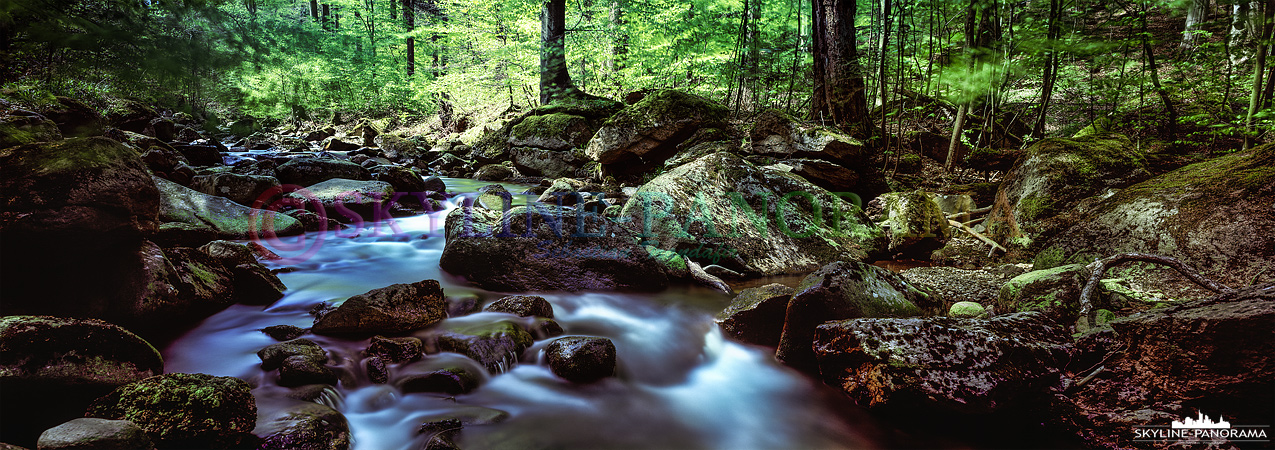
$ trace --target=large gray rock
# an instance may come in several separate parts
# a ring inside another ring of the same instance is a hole
[[[616,368],[616,348],[610,339],[598,337],[583,337],[577,336],[559,338],[549,343],[545,350],[546,361],[555,375],[574,383],[590,383],[614,375]]]
[[[827,384],[839,387],[861,406],[902,411],[925,411],[946,410],[948,414],[989,413],[1031,404],[1059,382],[1062,370],[1070,358],[1070,337],[1039,313],[1020,313],[985,319],[958,319],[941,317],[894,319],[853,319],[826,323],[818,326],[814,335],[814,350],[818,357],[819,369]]]
[[[303,233],[304,229],[300,222],[287,215],[264,210],[255,210],[226,198],[206,194],[154,176],[154,183],[159,189],[160,197],[159,219],[164,223],[160,228],[159,239],[167,243],[193,244],[198,245],[212,240],[227,239],[248,239],[255,235],[264,237],[273,234],[279,236],[289,236]]]
[[[740,292],[724,310],[717,315],[716,321],[726,335],[744,343],[773,347],[778,347],[782,333],[787,306],[794,292],[793,288],[777,283],[773,283],[764,286],[746,289]]]
[[[42,316],[7,316],[0,319],[0,396],[9,407],[0,408],[0,430],[10,442],[34,442],[40,431],[79,416],[89,403],[119,386],[163,373],[163,362],[160,353],[145,340],[118,326],[93,319],[77,319]],[[56,405],[56,407],[17,407],[17,405]]]
[[[253,433],[263,439],[259,450],[347,450],[351,447],[352,437],[348,422],[341,413],[325,405],[307,402],[292,406],[275,413],[257,426]]]
[[[921,315],[921,306],[935,306],[928,295],[914,287],[901,276],[883,268],[858,262],[837,261],[822,268],[806,277],[796,289],[786,308],[782,333],[775,358],[788,365],[809,373],[816,373],[815,355],[811,348],[812,337],[817,326],[828,321],[857,318],[902,317]]]
[[[885,193],[872,201],[880,203],[883,210],[884,220],[880,223],[887,231],[889,238],[889,252],[896,254],[900,254],[913,259],[929,259],[931,252],[942,247],[951,237],[948,220],[940,207],[928,193],[919,190],[909,193]]]
[[[439,264],[443,269],[485,289],[496,291],[660,290],[667,286],[668,279],[660,264],[624,229],[598,215],[582,213],[578,216],[575,209],[538,204],[532,207],[517,206],[504,213],[482,208],[458,208],[449,214],[446,221],[446,244]]]
[[[382,165],[371,168],[372,180],[387,182],[398,192],[411,193],[422,193],[429,190],[421,176],[412,170],[405,167],[393,165]]]
[[[510,149],[510,158],[517,170],[521,173],[529,175],[538,175],[552,178],[576,176],[583,167],[591,160],[578,151],[568,150],[551,150],[529,147],[515,147]]]
[[[1103,200],[1050,240],[1036,258],[1037,268],[1047,268],[1074,262],[1084,262],[1118,253],[1137,252],[1163,255],[1178,258],[1222,282],[1237,286],[1266,278],[1275,272],[1275,188],[1275,143],[1181,168],[1129,187]]]
[[[602,164],[606,172],[627,174],[638,173],[660,165],[678,151],[677,146],[701,128],[719,128],[724,127],[729,111],[719,104],[695,95],[673,90],[664,90],[647,95],[640,101],[620,111],[606,121],[589,142],[584,152],[587,156]]]
[[[386,220],[392,218],[390,209],[396,191],[390,183],[383,181],[363,181],[339,178],[333,178],[314,185],[307,186],[305,190],[286,194],[290,198],[321,205],[327,217],[341,221],[359,223]]]
[[[532,344],[533,338],[523,327],[511,321],[500,321],[495,323],[474,325],[455,330],[447,331],[438,336],[437,341],[438,348],[443,351],[463,354],[476,361],[493,374],[502,373],[512,368],[518,361],[522,352]]]
[[[349,161],[327,158],[295,158],[278,166],[277,171],[278,178],[281,183],[302,186],[309,186],[335,178],[340,178],[354,180],[371,180],[371,174],[367,169]]]
[[[396,284],[350,297],[334,310],[316,318],[312,331],[317,334],[334,335],[362,335],[406,333],[426,327],[445,318],[447,309],[442,290],[437,280],[423,280],[412,284]]]
[[[94,418],[78,418],[44,431],[37,442],[37,449],[42,450],[152,450],[156,447],[143,430],[128,420],[113,420]]]
[[[990,237],[1000,242],[1010,242],[1028,245],[1034,240],[1049,237],[1055,230],[1055,216],[1068,211],[1085,198],[1104,193],[1107,189],[1124,187],[1150,177],[1145,168],[1145,153],[1125,136],[1112,134],[1102,134],[1073,139],[1053,138],[1043,140],[1032,145],[1007,174],[985,223]]]
[[[170,373],[149,378],[122,386],[95,401],[84,414],[89,417],[131,421],[143,428],[159,448],[194,448],[217,449],[236,448],[255,439],[250,433],[255,427],[257,416],[256,402],[247,383],[234,377],[220,377],[204,374]]]
[[[859,261],[884,252],[886,241],[884,233],[854,204],[787,172],[759,168],[732,154],[716,152],[666,172],[641,187],[624,206],[620,214],[626,228],[661,249],[677,251],[700,263],[718,265],[752,276],[807,273],[836,260]]]
[[[259,201],[264,205],[269,205],[272,199],[262,197],[267,191],[280,186],[280,182],[272,176],[244,175],[224,172],[208,175],[195,176],[191,181],[190,187],[195,190],[206,194],[223,197],[241,205],[251,206]]]

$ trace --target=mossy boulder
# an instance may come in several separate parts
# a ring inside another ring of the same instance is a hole
[[[43,115],[57,124],[62,135],[68,138],[79,137],[99,136],[103,133],[106,125],[106,118],[98,111],[77,100],[66,97],[56,97],[56,103],[40,110]]]
[[[41,450],[154,450],[155,446],[143,429],[128,420],[114,420],[80,417],[46,430],[41,434],[36,447]]]
[[[567,150],[577,147],[581,147],[588,142],[594,131],[585,117],[563,113],[553,113],[526,117],[511,128],[508,141],[509,147],[530,147],[551,150]]]
[[[545,350],[546,361],[555,375],[574,383],[591,383],[614,375],[616,370],[616,347],[609,338],[576,336],[559,338],[549,343]]]
[[[965,301],[955,303],[951,306],[948,312],[948,317],[961,318],[978,318],[986,316],[986,309],[980,304],[975,302]]]
[[[336,309],[317,318],[312,329],[315,334],[332,335],[363,335],[404,333],[424,328],[445,318],[447,309],[440,283],[436,280],[424,280],[410,284],[395,284],[350,297],[340,304]]]
[[[303,233],[304,229],[300,222],[285,214],[253,209],[223,197],[205,194],[155,176],[152,183],[159,188],[159,218],[163,223],[159,230],[158,240],[171,244],[200,245],[211,240],[226,239],[249,239],[253,235],[268,236],[272,233],[278,236],[289,236]]]
[[[835,192],[853,192],[861,197],[865,202],[889,190],[883,175],[874,161],[874,156],[861,141],[835,128],[804,123],[791,116],[775,110],[767,110],[759,116],[751,132],[751,143],[742,150],[749,154],[781,160],[802,160],[825,161],[841,168],[839,169],[814,163],[792,165],[797,172],[807,172],[811,181]]]
[[[633,234],[602,216],[573,208],[561,208],[555,205],[533,204],[529,206],[518,206],[506,211],[464,207],[453,210],[446,218],[446,241],[439,267],[454,275],[461,276],[474,285],[493,291],[661,290],[668,285],[668,279],[660,264],[645,251]]]
[[[514,170],[511,168],[502,164],[488,164],[479,168],[474,175],[474,179],[481,181],[501,181],[506,180],[514,176]]]
[[[920,259],[928,259],[931,252],[942,247],[951,237],[948,221],[942,209],[933,199],[931,194],[919,190],[908,193],[887,193],[872,200],[881,202],[884,218],[881,226],[888,231],[889,243],[888,250],[892,253]]]
[[[263,441],[259,450],[348,450],[352,444],[352,436],[348,421],[341,413],[326,405],[307,402],[297,402],[296,404],[276,412],[267,417],[253,430],[254,434],[261,437]]]
[[[523,351],[533,343],[533,338],[529,332],[517,323],[510,321],[499,321],[499,322],[464,326],[444,332],[437,337],[438,350],[462,354],[477,362],[493,374],[502,373],[512,368],[518,361]]]
[[[588,99],[565,99],[535,108],[506,122],[498,129],[486,132],[474,143],[472,157],[481,163],[498,163],[510,160],[512,147],[553,151],[552,155],[563,153],[570,154],[569,149],[583,147],[605,121],[623,107],[621,103],[596,97]]]
[[[300,186],[311,186],[331,179],[338,178],[363,181],[371,179],[371,172],[359,165],[349,161],[331,158],[323,158],[303,157],[292,159],[278,166],[276,171],[279,181],[283,184],[290,184]]]
[[[830,321],[858,318],[889,317],[904,317],[920,315],[923,307],[933,307],[935,303],[928,294],[919,290],[899,275],[886,269],[865,263],[837,261],[823,267],[804,278],[787,305],[782,333],[775,357],[785,364],[808,373],[817,373],[815,355],[811,349],[812,338],[818,325]]]
[[[607,120],[592,138],[585,149],[585,155],[602,164],[604,172],[622,174],[639,173],[660,165],[677,152],[679,144],[689,138],[701,128],[720,128],[725,126],[729,112],[727,108],[710,100],[695,95],[674,90],[663,90],[648,95],[638,102],[625,108]]]
[[[82,415],[82,411],[95,399],[122,385],[163,373],[163,361],[159,352],[146,341],[129,331],[109,323],[93,319],[79,319],[44,316],[7,316],[0,319],[0,395],[8,406],[0,412],[0,429],[10,442],[32,444],[42,430]],[[21,407],[21,405],[49,405],[45,407]]]
[[[943,317],[884,319],[854,319],[823,323],[814,331],[813,346],[825,383],[840,388],[860,406],[941,421],[952,421],[961,415],[1017,411],[1036,405],[1059,380],[1063,369],[1070,359],[1071,338],[1040,313],[1020,313],[996,316],[990,319],[962,319]]]
[[[198,448],[217,449],[234,448],[256,439],[250,433],[256,426],[257,412],[255,400],[247,383],[234,377],[220,377],[204,374],[170,373],[149,378],[122,386],[94,402],[87,410],[85,416],[119,420],[129,420],[141,427],[160,449],[179,448]]]
[[[1275,195],[1275,144],[1266,144],[1252,149],[1184,167],[1129,187],[1103,200],[1045,244],[1037,259],[1040,267],[1087,261],[1117,253],[1140,252],[1176,257],[1197,268],[1207,275],[1232,286],[1244,286],[1275,273]]]
[[[745,343],[770,347],[778,347],[782,333],[787,306],[794,292],[793,288],[777,283],[742,290],[723,311],[717,314],[715,321],[721,328],[723,333],[736,340]]]
[[[886,241],[884,232],[852,203],[787,172],[758,167],[730,153],[714,153],[668,171],[640,187],[623,207],[619,219],[647,243],[659,248],[683,253],[692,260],[706,265],[715,264],[751,276],[807,273],[836,260],[859,261],[884,252]]]
[[[1118,134],[1097,134],[1074,139],[1056,138],[1045,139],[1032,145],[1008,173],[1000,188],[986,223],[989,235],[997,241],[1030,245],[1032,241],[1049,238],[1060,223],[1054,218],[1072,209],[1083,199],[1105,193],[1108,189],[1125,187],[1150,177],[1145,168],[1145,153],[1126,137]]]
[[[5,148],[13,146],[41,142],[62,140],[62,135],[57,126],[54,122],[34,112],[20,111],[14,111],[9,114],[0,117],[0,148]]]
[[[1002,286],[997,303],[997,311],[1007,312],[1040,311],[1062,323],[1073,323],[1078,316],[1080,308],[1079,295],[1089,276],[1084,264],[1073,264],[1046,269],[1031,271],[1015,277]]]

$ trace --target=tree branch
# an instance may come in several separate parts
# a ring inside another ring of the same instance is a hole
[[[1081,306],[1080,315],[1086,318],[1090,324],[1095,323],[1096,311],[1092,307],[1091,299],[1095,293],[1103,274],[1110,268],[1124,263],[1137,261],[1148,262],[1169,266],[1194,283],[1217,294],[1225,294],[1235,292],[1233,289],[1202,275],[1198,271],[1175,258],[1141,253],[1123,253],[1095,261],[1087,266],[1090,271],[1090,276],[1081,293],[1079,300]]]

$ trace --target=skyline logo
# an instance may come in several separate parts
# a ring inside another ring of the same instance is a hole
[[[1198,418],[1184,417],[1183,421],[1174,421],[1170,424],[1172,429],[1218,429],[1231,428],[1231,424],[1222,417],[1219,417],[1219,422],[1214,422],[1206,415],[1202,412],[1198,412]]]
[[[1202,411],[1197,411],[1196,417],[1187,416],[1173,421],[1168,425],[1142,425],[1133,427],[1133,442],[1161,442],[1176,441],[1180,444],[1205,441],[1240,443],[1269,443],[1269,425],[1233,425],[1220,414],[1216,422]]]

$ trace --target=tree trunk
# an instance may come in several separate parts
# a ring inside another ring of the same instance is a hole
[[[1231,53],[1231,64],[1238,66],[1244,64],[1252,55],[1251,51],[1261,29],[1261,0],[1237,0],[1232,9],[1231,27],[1228,36]]]
[[[317,0],[310,0],[310,10],[313,22],[314,21],[318,23],[320,19],[319,14],[319,6]]]
[[[1178,112],[1173,104],[1168,91],[1162,84],[1160,79],[1157,61],[1153,50],[1147,38],[1149,33],[1148,30],[1146,16],[1148,12],[1145,8],[1140,15],[1141,27],[1141,42],[1143,51],[1147,61],[1147,67],[1150,72],[1150,76],[1155,90],[1162,102],[1168,115],[1167,125],[1168,125],[1167,131],[1170,136],[1176,136],[1178,116]]]
[[[414,0],[403,0],[402,7],[402,12],[405,30],[409,33],[405,40],[406,48],[406,76],[413,77],[415,73],[415,39],[410,35],[414,30],[415,26]]]
[[[625,66],[625,57],[628,51],[628,45],[629,37],[624,30],[624,11],[620,0],[613,0],[610,7],[610,21],[612,28],[611,58],[608,61],[608,69],[613,73],[621,71]]]
[[[963,131],[965,121],[969,108],[969,104],[961,104],[958,108],[957,116],[953,127],[953,131],[949,141],[948,150],[944,167],[945,171],[950,171],[954,163],[958,146],[961,145],[961,135]]]
[[[540,104],[550,104],[556,99],[576,96],[579,92],[574,86],[570,78],[565,53],[565,0],[546,0],[543,4],[541,15],[541,24],[542,40],[540,54]]]
[[[856,46],[857,38],[854,23],[857,3],[853,0],[814,0],[812,4],[814,75],[814,97],[812,101],[812,117],[817,120],[829,122],[860,138],[870,138],[875,134],[868,112],[866,98],[866,88]]]
[[[1191,0],[1187,12],[1184,30],[1180,48],[1184,50],[1193,50],[1195,47],[1195,42],[1202,23],[1206,20],[1210,5],[1209,0]]]
[[[1053,47],[1058,44],[1060,36],[1061,0],[1050,0],[1050,8],[1047,20],[1047,49],[1045,65],[1042,76],[1042,84],[1041,105],[1031,134],[1032,138],[1040,138],[1043,134],[1047,118],[1047,113],[1052,97],[1052,92],[1055,84],[1059,59],[1057,50]]]
[[[882,13],[883,30],[879,48],[880,56],[878,71],[879,87],[877,97],[883,108],[886,102],[887,82],[887,54],[889,38],[891,29],[891,8],[892,4],[891,0],[882,0]],[[883,110],[883,125],[885,119]]]
[[[1266,67],[1267,55],[1275,28],[1275,0],[1266,0],[1264,7],[1264,23],[1261,28],[1261,33],[1258,38],[1255,53],[1255,68],[1249,106],[1246,116],[1245,126],[1246,130],[1243,147],[1246,150],[1252,147],[1253,139],[1257,132],[1254,128],[1254,117],[1262,103],[1263,86]]]
[[[329,25],[330,15],[330,4],[322,4],[322,27],[325,31],[330,29]]]

